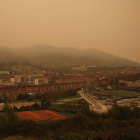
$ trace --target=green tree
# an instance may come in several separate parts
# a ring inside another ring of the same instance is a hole
[[[12,123],[16,122],[18,118],[14,112],[14,111],[11,106],[10,106],[7,104],[6,103],[3,109],[2,108],[3,113],[3,117],[4,116],[6,121],[8,122],[12,122]]]

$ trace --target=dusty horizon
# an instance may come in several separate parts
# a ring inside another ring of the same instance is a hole
[[[16,48],[23,47],[28,47],[33,46],[37,44],[48,44],[53,45],[58,47],[62,47],[87,48],[94,48],[100,50],[125,58],[140,62],[140,57],[139,53],[140,49],[140,7],[140,0],[131,1],[133,0],[105,0],[107,1],[99,0],[89,0],[87,3],[83,0],[63,0],[59,1],[55,0],[47,0],[49,1],[41,0],[34,0],[22,1],[14,0],[10,1],[0,0],[0,15],[1,19],[0,26],[0,46],[4,46]]]

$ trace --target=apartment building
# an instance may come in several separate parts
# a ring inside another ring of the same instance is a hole
[[[49,84],[48,79],[45,77],[38,77],[36,78],[35,79],[34,84],[37,85]]]

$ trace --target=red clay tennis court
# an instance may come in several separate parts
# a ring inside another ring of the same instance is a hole
[[[31,120],[36,122],[40,121],[51,120],[56,120],[68,118],[64,116],[48,110],[40,110],[38,111],[34,111],[32,112],[30,111],[16,112],[17,116],[23,120]]]
[[[38,122],[36,121],[42,121],[46,120],[46,119],[30,111],[24,111],[22,112],[18,112],[16,113],[18,117],[24,120],[30,120]]]
[[[38,110],[40,111],[36,111],[32,112],[46,119],[47,120],[54,120],[63,119],[67,118],[67,117],[56,113],[48,110]]]

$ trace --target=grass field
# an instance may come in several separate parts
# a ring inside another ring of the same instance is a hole
[[[63,108],[63,106],[62,108],[63,104],[53,104],[51,107],[52,110],[57,110],[59,112],[60,110],[60,112],[65,110]]]
[[[82,98],[82,99],[71,98],[71,101],[67,101],[66,103],[65,100],[62,100],[65,102],[60,103],[58,101],[58,105],[57,103],[52,104],[51,106],[51,110],[55,111],[56,112],[61,113],[61,114],[69,117],[73,117],[76,113],[83,109],[83,108],[85,105],[89,105],[89,104],[86,100]]]
[[[114,96],[125,97],[131,96],[132,97],[138,97],[138,94],[133,92],[125,91],[104,91],[104,93],[109,94]]]
[[[83,103],[84,104],[88,104],[89,106],[89,103],[83,98],[81,99],[73,100],[69,101],[69,103],[76,104]]]
[[[60,102],[64,100],[77,98],[80,98],[82,96],[79,94],[75,95],[77,96],[72,96],[60,98],[61,99],[56,100],[56,102]]]
[[[78,114],[76,113],[81,110],[83,107],[83,106],[69,105],[59,104],[55,104],[51,106],[51,110],[56,112],[62,115],[69,117],[73,117],[76,115],[74,114]]]

